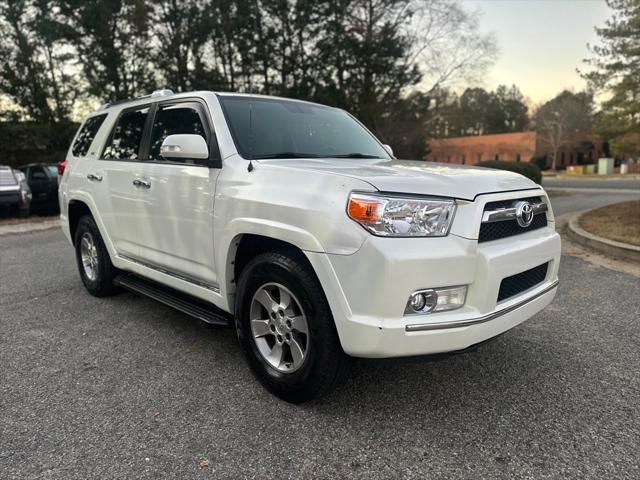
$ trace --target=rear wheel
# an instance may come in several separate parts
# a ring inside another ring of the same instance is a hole
[[[93,218],[89,216],[84,216],[79,221],[75,234],[75,239],[76,259],[81,279],[89,293],[98,297],[102,297],[114,294],[118,291],[113,282],[117,272],[111,261],[97,226]]]
[[[236,306],[236,324],[239,338],[252,371],[260,381],[269,391],[288,402],[300,403],[322,396],[342,380],[349,370],[351,359],[343,352],[329,307],[320,285],[313,271],[304,257],[296,252],[270,252],[258,256],[247,265],[240,276]]]

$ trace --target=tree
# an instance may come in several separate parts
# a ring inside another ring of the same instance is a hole
[[[220,88],[222,81],[217,73],[205,60],[205,52],[212,33],[213,25],[212,16],[209,12],[210,5],[198,0],[166,0],[154,3],[150,13],[153,24],[152,33],[157,44],[152,55],[152,59],[159,74],[163,86],[180,91],[186,91],[196,89],[216,89]]]
[[[327,27],[318,44],[319,60],[328,67],[320,73],[320,87],[315,98],[326,103],[337,105],[350,110],[378,135],[393,145],[390,139],[397,138],[397,128],[390,119],[399,119],[399,114],[403,112],[410,118],[421,119],[417,127],[427,131],[432,120],[430,116],[432,93],[442,90],[447,84],[468,79],[476,75],[494,59],[495,43],[492,37],[481,35],[478,30],[477,13],[469,13],[456,2],[429,0],[331,0],[323,3]],[[407,150],[404,146],[397,151],[424,151],[424,145]],[[410,95],[411,90],[422,92],[422,95]],[[419,137],[410,134],[406,139]]]
[[[538,108],[534,116],[536,130],[547,144],[551,151],[552,161],[551,169],[555,171],[558,153],[561,148],[572,143],[576,133],[591,131],[591,126],[593,111],[593,94],[589,92],[574,93],[565,90],[554,98]]]
[[[627,156],[640,156],[640,2],[636,0],[607,0],[607,4],[614,12],[613,17],[601,28],[595,28],[602,44],[590,47],[593,57],[584,61],[590,67],[589,71],[581,73],[593,90],[601,92],[608,91],[612,97],[604,102],[601,111],[596,119],[595,130],[609,140],[614,153]]]
[[[395,103],[389,106],[377,123],[378,130],[383,133],[380,136],[383,142],[393,146],[394,154],[397,158],[412,159],[423,159],[429,151],[427,143],[430,121],[433,117],[431,107],[431,97],[423,92],[415,91],[404,97],[396,99]]]
[[[447,89],[439,89],[436,96],[438,103],[438,115],[431,137],[448,137],[507,133],[524,131],[528,125],[528,109],[524,101],[524,97],[515,85],[508,87],[500,84],[495,91],[487,91],[481,88],[467,88],[460,97]]]
[[[523,95],[515,84],[510,87],[500,84],[492,95],[492,102],[493,106],[488,124],[487,130],[492,133],[498,133],[521,132],[527,129],[529,120],[528,115],[528,109]]]
[[[77,50],[77,61],[81,65],[88,87],[88,93],[101,99],[110,101],[129,98],[148,93],[157,86],[157,78],[151,64],[151,33],[149,25],[150,7],[144,0],[58,0],[59,7],[64,19],[65,34]]]
[[[70,72],[73,54],[58,28],[60,19],[59,12],[51,0],[17,0],[0,2],[0,32],[2,39],[0,43],[0,89],[22,108],[31,119],[41,122],[58,122],[68,120],[79,93],[76,76]]]

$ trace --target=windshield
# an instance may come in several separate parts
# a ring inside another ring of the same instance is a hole
[[[240,154],[246,159],[275,158],[321,157],[344,158],[390,158],[385,150],[372,135],[347,113],[339,109],[301,102],[255,97],[229,96],[219,96],[229,126],[237,148]]]

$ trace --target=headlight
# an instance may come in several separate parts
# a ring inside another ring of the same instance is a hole
[[[454,217],[456,206],[455,201],[450,199],[425,197],[407,198],[375,194],[369,194],[351,193],[347,210],[349,217],[359,223],[372,233],[379,236],[410,237],[439,237],[447,235]]]

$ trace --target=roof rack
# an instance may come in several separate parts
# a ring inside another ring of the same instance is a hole
[[[102,105],[98,110],[103,110],[110,107],[131,102],[149,98],[161,97],[174,95],[173,91],[169,89],[162,89],[160,90],[154,90],[151,94],[133,98],[131,99],[124,99],[111,102]]]

